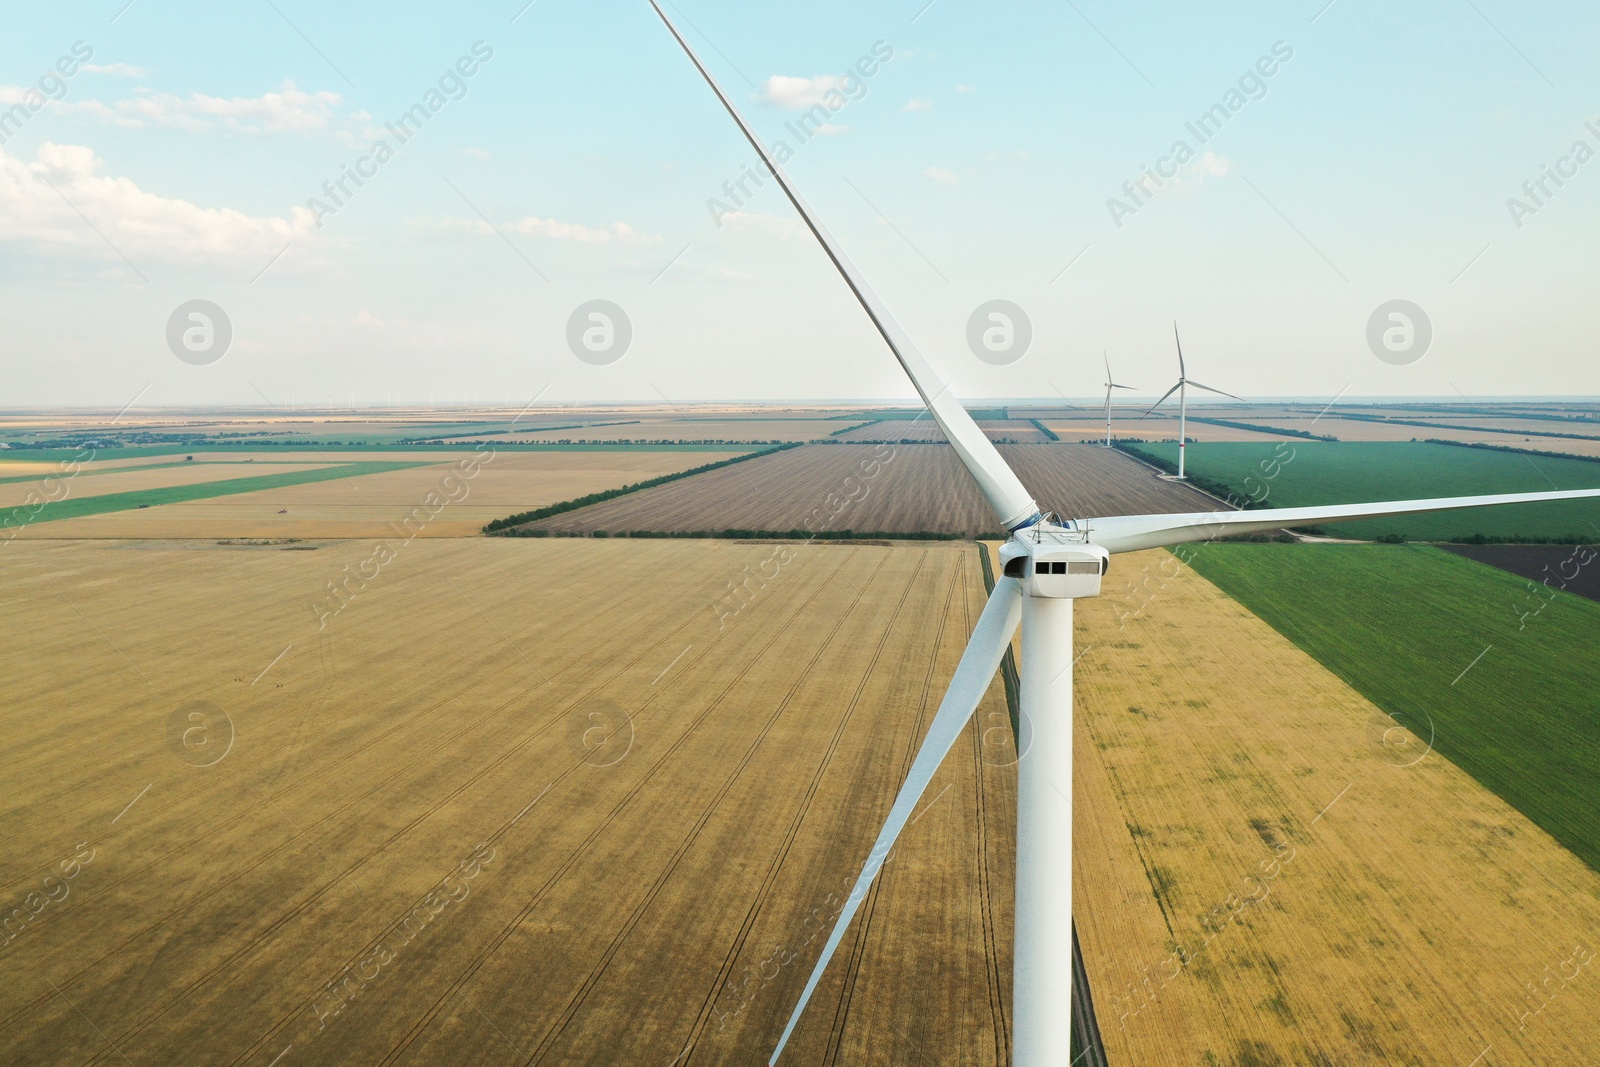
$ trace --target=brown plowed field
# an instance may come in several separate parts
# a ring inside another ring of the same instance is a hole
[[[1592,600],[1600,601],[1600,556],[1593,545],[1439,545],[1444,549],[1542,584],[1551,590],[1565,590]]]
[[[529,524],[530,528],[564,532],[689,532],[734,529],[781,532],[791,531],[930,532],[976,536],[992,532],[998,525],[972,480],[948,445],[809,445],[716,470]],[[1043,507],[1071,517],[1215,510],[1221,504],[1196,490],[1156,478],[1150,469],[1116,452],[1089,445],[1000,445],[1000,451]]]

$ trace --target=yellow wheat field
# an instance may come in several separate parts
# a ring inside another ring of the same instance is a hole
[[[7,699],[0,709],[6,773],[0,787],[0,896],[15,917],[0,952],[0,1063],[337,1063],[748,1064],[765,1058],[889,805],[985,597],[971,545],[896,547],[476,539],[414,541],[366,578],[367,545],[316,548],[125,542],[13,542],[0,580]],[[788,1065],[1007,1061],[1013,759],[998,684],[907,830],[784,1059]]]
[[[1586,965],[1600,945],[1600,877],[1509,806],[1411,736],[1265,624],[1162,551],[1115,559],[1104,598],[1079,603],[1075,773],[1075,913],[1110,1062],[1122,1064],[1583,1064],[1600,1059],[1600,1024],[1591,1008],[1600,991],[1600,967]]]

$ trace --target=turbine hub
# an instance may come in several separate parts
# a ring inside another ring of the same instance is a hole
[[[1022,584],[1025,595],[1050,598],[1077,598],[1097,596],[1101,591],[1102,578],[1109,566],[1109,550],[1089,541],[1087,532],[1078,530],[1073,522],[1065,526],[1046,520],[1015,534],[1000,550],[1003,575],[1018,579]]]

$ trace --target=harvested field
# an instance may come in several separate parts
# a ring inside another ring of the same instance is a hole
[[[15,905],[43,885],[64,888],[5,945],[7,981],[0,990],[0,1061],[8,1063],[501,1063],[555,1064],[752,1063],[769,1052],[943,691],[985,596],[973,546],[796,546],[780,574],[734,614],[721,602],[731,582],[770,558],[772,545],[476,540],[407,545],[319,631],[309,603],[367,548],[347,544],[306,552],[210,545],[39,543],[10,545],[0,613],[10,691],[0,721],[8,762],[0,809],[0,891]],[[915,1063],[919,1048],[979,1066],[1007,1063],[1015,752],[1007,732],[978,728],[1006,717],[997,683],[899,844],[784,1058],[785,1064]]]
[[[1594,657],[1600,626],[1600,605],[1535,585],[1430,546],[1320,545],[1201,545],[1191,553],[1191,565],[1380,707],[1418,732],[1437,735],[1434,747],[1600,872],[1600,801],[1591,785],[1600,778],[1600,665]],[[1569,569],[1581,571],[1581,559],[1594,563],[1594,550],[1583,548]]]
[[[1177,440],[1178,421],[1175,415],[1170,418],[1152,416],[1148,419],[1134,417],[1122,418],[1114,415],[1111,425],[1114,439],[1134,438],[1150,441]],[[1186,435],[1193,441],[1275,441],[1283,439],[1282,435],[1215,425],[1191,419],[1186,424]],[[1047,420],[1045,424],[1064,439],[1104,440],[1105,423],[1102,417],[1097,423],[1093,420]],[[1227,417],[1236,421],[1255,422],[1236,413]]]
[[[918,442],[941,443],[946,441],[943,431],[929,418],[913,420],[884,420],[860,426],[838,435],[837,440],[846,443],[865,443],[914,441]]]
[[[839,441],[854,443],[946,442],[946,437],[931,417],[922,419],[910,420],[888,420],[867,424],[837,436]],[[992,441],[1023,444],[1043,443],[1051,440],[1028,420],[982,420],[978,424]]]
[[[466,492],[441,483],[470,452],[459,455],[419,453],[430,465],[354,478],[278,488],[228,497],[38,524],[28,527],[20,537],[77,538],[320,538],[465,537],[478,535],[485,523],[505,515],[698,466],[717,458],[704,452],[499,452],[480,466],[477,476],[464,482]],[[457,497],[430,516],[426,506],[430,493]]]
[[[807,445],[528,524],[527,528],[566,532],[694,532],[707,530],[925,532],[978,536],[992,532],[996,524],[988,506],[948,445]],[[1000,450],[1043,506],[1069,516],[1215,510],[1222,505],[1192,488],[1157,479],[1148,468],[1112,450],[1083,445],[1000,445]]]
[[[40,478],[50,475],[59,475],[61,468],[59,462],[34,460],[30,461],[6,459],[0,462],[0,477],[8,479],[21,477]]]
[[[819,419],[697,419],[655,419],[624,424],[516,434],[518,440],[537,441],[541,440],[636,441],[664,441],[692,443],[715,442],[777,442],[809,441],[827,437],[846,423]]]
[[[1595,557],[1595,546],[1515,545],[1448,545],[1441,548],[1541,584],[1552,590],[1563,590],[1600,602],[1600,560]]]
[[[1523,433],[1495,431],[1438,426],[1429,427],[1362,420],[1338,419],[1331,416],[1311,426],[1308,419],[1303,427],[1286,420],[1267,420],[1272,424],[1290,428],[1304,428],[1312,432],[1330,435],[1349,442],[1404,442],[1434,439],[1490,444],[1541,451],[1560,452],[1578,455],[1600,456],[1600,440],[1581,440],[1574,438],[1541,437]],[[1537,428],[1539,424],[1530,423],[1527,428]]]
[[[1541,434],[1550,433],[1571,434],[1600,440],[1600,428],[1591,423],[1577,422],[1567,419],[1543,419],[1532,417],[1492,417],[1492,413],[1477,412],[1455,415],[1417,412],[1413,413],[1389,414],[1383,418],[1398,425],[1424,423],[1420,428],[1441,427],[1484,430],[1517,434]]]
[[[1062,419],[1049,418],[1041,420],[1051,431],[1057,434],[1060,440],[1067,442],[1103,443],[1105,438],[1105,424],[1103,419],[1097,422],[1092,419]]]
[[[1582,1064],[1600,1060],[1600,1020],[1591,1009],[1600,981],[1591,961],[1600,914],[1600,876],[1515,810],[1435,752],[1407,767],[1420,746],[1385,743],[1406,731],[1274,630],[1163,552],[1117,557],[1101,599],[1080,601],[1075,764],[1075,914],[1110,1063],[1160,1067],[1199,1064],[1414,1064],[1443,1067],[1496,1063]],[[1116,594],[1125,583],[1146,586],[1142,596]],[[1547,1000],[1529,991],[1548,979]]]

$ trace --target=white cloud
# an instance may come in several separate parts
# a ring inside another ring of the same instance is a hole
[[[767,215],[761,213],[742,211],[733,211],[720,215],[720,226],[742,234],[763,234],[786,239],[800,236],[803,232],[801,223],[797,218]]]
[[[335,109],[343,97],[333,92],[305,93],[287,81],[280,89],[252,98],[220,98],[192,92],[187,98],[169,93],[149,91],[109,103],[96,99],[54,101],[46,106],[62,111],[80,113],[126,128],[168,127],[203,133],[219,126],[244,133],[312,133],[330,130],[339,121]],[[0,102],[11,103],[26,89],[0,85]]]
[[[971,93],[977,91],[972,87],[963,84],[959,84],[955,87],[955,91],[962,94]]]
[[[923,173],[925,177],[938,182],[954,186],[959,184],[960,180],[957,174],[945,168],[934,166],[926,169]]]
[[[1224,177],[1228,175],[1231,169],[1231,162],[1225,158],[1217,155],[1212,150],[1207,150],[1194,160],[1189,169],[1190,173],[1202,179],[1208,176]]]
[[[149,76],[150,70],[119,62],[107,64],[85,64],[80,68],[84,72],[134,78],[143,78]]]
[[[760,98],[771,104],[788,109],[799,110],[818,104],[828,92],[839,90],[841,81],[838,76],[824,75],[809,78],[774,75],[765,81]]]
[[[469,146],[462,149],[462,153],[472,158],[482,161],[488,161],[491,157],[490,153],[480,148]]]
[[[933,105],[931,101],[923,98],[914,98],[907,102],[901,109],[906,112],[923,112],[931,109]]]
[[[723,267],[684,262],[680,262],[674,269],[680,269],[692,274],[716,281],[743,281],[750,280],[753,276],[749,272]]]
[[[640,233],[624,222],[615,222],[608,226],[591,227],[578,224],[530,216],[504,226],[507,231],[521,234],[584,244],[603,244],[612,243],[646,245],[656,245],[661,243],[661,237]]]
[[[513,222],[501,224],[500,229],[504,232],[582,244],[616,244],[656,246],[663,242],[659,236],[642,233],[624,222],[615,222],[608,226],[593,227],[531,216]],[[496,230],[483,220],[453,217],[437,220],[417,220],[412,224],[416,230],[448,233],[461,232],[485,235],[493,234]]]
[[[352,324],[382,328],[386,324],[367,309],[363,309],[349,320]]]
[[[1226,158],[1207,150],[1189,162],[1178,167],[1176,173],[1170,177],[1162,177],[1160,185],[1152,187],[1149,181],[1141,177],[1139,187],[1151,195],[1174,195],[1185,196],[1192,195],[1210,178],[1225,178],[1232,172],[1233,164]]]
[[[292,207],[289,218],[253,217],[229,208],[210,208],[144,191],[129,178],[101,176],[102,162],[89,147],[45,142],[36,149],[35,161],[29,164],[0,150],[0,240],[80,250],[102,259],[113,255],[106,242],[136,264],[146,258],[215,262],[266,262],[290,241],[309,237],[316,231],[311,213],[301,206]]]

